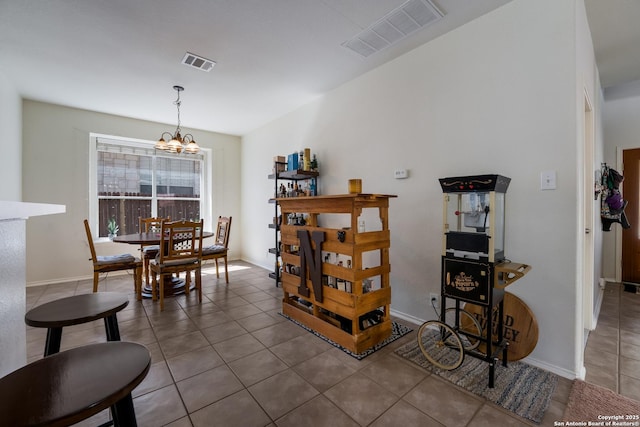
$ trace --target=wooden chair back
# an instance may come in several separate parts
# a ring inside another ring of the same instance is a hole
[[[232,217],[225,217],[219,216],[217,224],[215,239],[215,245],[218,245],[228,249],[228,244],[229,240]]]
[[[202,238],[203,220],[196,222],[182,220],[184,221],[163,221],[161,229],[160,251],[158,261],[159,265],[178,264],[193,261],[201,262],[202,254]]]
[[[159,252],[155,260],[150,263],[150,270],[153,275],[152,286],[152,297],[155,302],[157,298],[156,293],[160,292],[160,310],[164,309],[165,280],[172,274],[187,273],[185,280],[185,294],[189,294],[191,270],[195,272],[196,289],[200,303],[202,299],[201,275],[202,253],[202,241],[203,219],[198,222],[188,221],[163,221],[161,229]],[[158,274],[160,278],[159,285],[157,279]]]
[[[216,265],[216,277],[219,278],[219,267],[218,260],[223,258],[225,269],[225,277],[226,283],[229,283],[228,266],[228,246],[232,217],[225,217],[219,216],[216,231],[214,245],[206,247],[203,252],[203,260],[214,260]]]
[[[93,243],[93,236],[91,233],[91,228],[89,225],[89,221],[85,219],[84,222],[84,230],[87,234],[87,241],[89,244],[89,249],[91,252],[91,262],[92,260],[94,266],[98,263],[98,258],[96,254],[96,248]]]
[[[161,226],[163,221],[169,221],[172,219],[169,217],[165,218],[159,217],[149,217],[147,218],[139,217],[139,233],[157,232],[161,232]]]
[[[93,238],[88,220],[86,219],[85,218],[84,223],[85,231],[91,254],[91,260],[95,266],[97,262],[97,257],[95,247],[93,242]]]

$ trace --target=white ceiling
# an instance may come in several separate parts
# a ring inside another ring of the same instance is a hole
[[[152,121],[176,124],[174,84],[183,85],[181,119],[185,127],[242,135],[316,98],[326,92],[416,47],[507,3],[512,0],[436,0],[432,2],[446,15],[443,19],[384,50],[364,58],[340,45],[406,1],[404,0],[49,0],[0,0],[0,70],[25,98]],[[640,43],[635,32],[640,16],[640,2],[632,0],[586,0],[602,79],[606,85],[640,78]],[[187,51],[215,60],[217,64],[209,74],[180,64]],[[632,55],[621,54],[618,48],[635,50]],[[630,69],[623,61],[635,60]]]
[[[585,0],[587,14],[602,86],[606,88],[632,81],[640,80],[640,1],[634,0]]]

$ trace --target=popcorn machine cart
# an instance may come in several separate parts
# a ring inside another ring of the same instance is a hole
[[[428,321],[419,329],[418,340],[425,355],[435,365],[445,369],[454,369],[461,365],[466,354],[489,362],[489,388],[494,386],[495,364],[500,356],[506,367],[508,343],[503,336],[503,302],[505,287],[522,277],[532,268],[528,265],[511,262],[505,258],[505,195],[511,179],[500,175],[477,175],[472,176],[443,178],[439,180],[443,193],[443,217],[441,295],[439,321]],[[474,316],[464,307],[473,303],[483,316]],[[448,300],[454,300],[454,307],[447,307]],[[479,317],[483,318],[487,325],[480,325]]]

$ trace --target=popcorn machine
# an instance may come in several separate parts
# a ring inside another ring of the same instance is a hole
[[[459,345],[459,363],[449,365],[446,369],[454,369],[461,364],[465,354],[484,360],[490,364],[489,387],[494,387],[494,367],[500,353],[504,367],[506,366],[508,343],[503,337],[503,310],[504,288],[525,275],[532,268],[526,264],[513,263],[505,258],[505,198],[511,179],[500,175],[475,175],[471,176],[443,178],[439,180],[443,193],[443,218],[441,296],[441,308],[439,325],[452,331]],[[480,311],[487,325],[480,325],[476,318],[471,318],[469,311]],[[465,310],[465,304],[474,304],[478,310]],[[447,299],[455,301],[455,308],[447,308]],[[443,366],[434,358],[433,363]],[[450,313],[455,314],[452,322]]]

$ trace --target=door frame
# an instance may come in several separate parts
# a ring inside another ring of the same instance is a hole
[[[615,279],[616,283],[622,283],[622,231],[621,227],[614,227],[615,231]],[[624,175],[623,166],[623,151],[629,149],[636,149],[634,148],[626,148],[616,147],[616,170]]]
[[[583,93],[583,167],[583,195],[582,210],[583,222],[582,237],[583,241],[581,258],[582,262],[581,283],[583,329],[594,330],[594,293],[597,285],[595,281],[595,243],[594,235],[596,223],[596,208],[593,193],[593,188],[595,177],[595,125],[593,104],[585,87]]]

